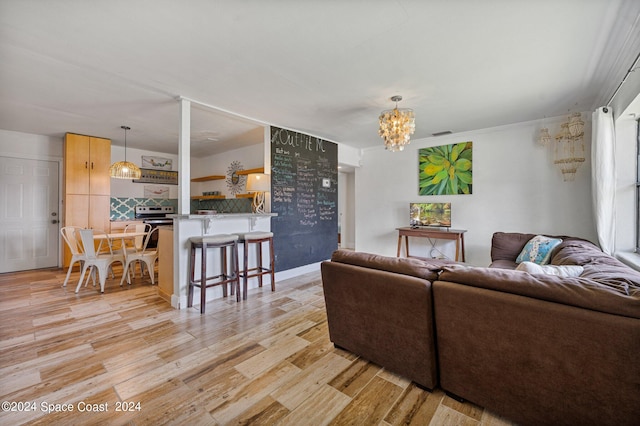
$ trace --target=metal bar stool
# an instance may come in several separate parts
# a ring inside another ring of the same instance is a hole
[[[271,278],[271,290],[275,291],[274,257],[273,244],[273,232],[253,231],[255,232],[238,233],[239,239],[238,243],[243,243],[243,268],[239,272],[239,276],[243,278],[243,300],[247,300],[248,282],[248,278],[258,277],[259,288],[263,286],[263,275],[269,274]],[[257,265],[250,269],[248,263],[249,253],[249,244],[256,244],[257,258]],[[262,243],[268,243],[270,256],[269,267],[263,266]]]
[[[189,274],[188,307],[193,307],[193,299],[194,287],[200,287],[201,304],[200,309],[201,314],[205,314],[206,296],[206,288],[221,285],[223,286],[223,296],[227,297],[227,284],[231,284],[231,294],[236,293],[236,300],[240,302],[240,290],[238,270],[238,262],[237,247],[238,235],[232,234],[220,234],[216,235],[204,236],[190,238],[190,259]],[[206,265],[208,249],[220,249],[220,274],[212,276],[207,276]],[[200,248],[201,256],[201,274],[200,279],[196,279],[195,268],[196,252],[196,248]],[[227,274],[227,249],[231,248],[231,271]],[[214,282],[207,283],[212,280],[219,280]]]

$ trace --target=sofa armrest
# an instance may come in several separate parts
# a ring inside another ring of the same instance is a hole
[[[433,323],[431,285],[430,281],[413,276],[338,262],[322,262],[321,269],[330,338],[334,344],[405,377],[431,390],[437,385],[437,379],[434,328]]]

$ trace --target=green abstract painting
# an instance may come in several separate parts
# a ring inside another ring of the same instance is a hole
[[[437,195],[472,194],[472,141],[419,149],[419,195]]]

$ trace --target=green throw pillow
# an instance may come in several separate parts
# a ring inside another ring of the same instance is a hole
[[[541,235],[537,235],[527,242],[527,243],[517,258],[516,263],[527,261],[542,265],[549,263],[552,250],[563,241],[560,239],[550,238]]]

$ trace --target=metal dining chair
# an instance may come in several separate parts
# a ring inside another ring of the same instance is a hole
[[[132,223],[126,225],[124,229],[124,233],[128,233],[135,232],[137,233],[144,232],[148,235],[152,228],[151,224],[139,223]],[[130,253],[136,253],[142,251],[145,243],[145,236],[138,236],[133,239],[133,246],[124,246],[125,256]],[[140,268],[141,278],[144,274],[144,263],[140,261]],[[133,274],[135,279],[135,261],[133,264]]]
[[[92,275],[97,270],[101,293],[104,293],[104,289],[107,276],[110,267],[113,263],[118,262],[125,264],[125,257],[123,253],[115,253],[113,252],[110,240],[106,238],[108,252],[104,253],[98,253],[95,248],[94,241],[94,229],[77,229],[76,233],[80,235],[80,239],[84,250],[85,258],[80,279],[76,288],[75,292],[78,293],[84,279],[86,271],[90,268]],[[126,271],[126,269],[123,269],[123,276]]]
[[[120,286],[122,286],[126,275],[128,284],[131,285],[130,276],[127,272],[130,265],[136,262],[146,265],[146,269],[148,270],[152,285],[155,285],[155,278],[154,267],[155,263],[158,258],[158,252],[157,248],[147,248],[149,242],[153,237],[154,233],[159,232],[159,228],[154,228],[145,237],[143,246],[140,250],[132,251],[127,251],[125,255],[125,262],[123,271],[123,275],[121,279]]]
[[[76,235],[76,231],[83,228],[76,226],[65,226],[60,229],[61,234],[70,251],[72,256],[64,282],[62,287],[66,287],[68,281],[70,277],[72,269],[75,263],[79,262],[81,271],[86,258],[82,246],[79,242]]]

